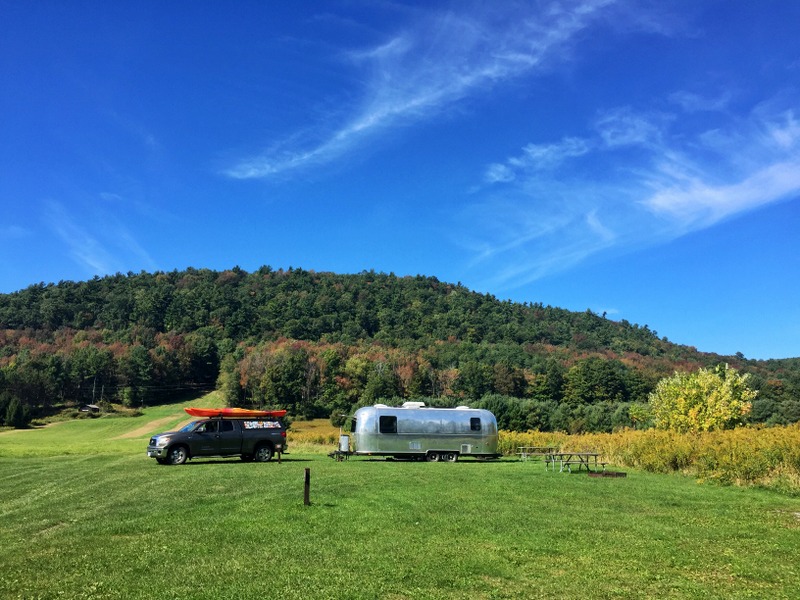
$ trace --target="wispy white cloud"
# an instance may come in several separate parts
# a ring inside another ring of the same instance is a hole
[[[505,164],[493,163],[487,169],[484,179],[486,183],[506,183],[516,179],[517,173],[546,170],[556,168],[566,160],[584,155],[592,149],[589,141],[583,139],[571,137],[554,144],[530,144],[524,147],[520,155],[509,158]]]
[[[638,114],[629,107],[624,107],[602,112],[594,123],[595,136],[591,138],[566,137],[557,142],[542,144],[529,144],[523,147],[521,154],[508,158],[504,163],[492,163],[485,169],[484,182],[488,184],[513,182],[519,178],[542,177],[544,172],[556,169],[573,160],[591,153],[602,152],[628,147],[639,147],[651,150],[662,149],[661,137],[664,126],[669,120],[668,115],[659,113],[647,114]]]
[[[76,215],[59,202],[51,201],[47,203],[45,219],[47,224],[57,235],[68,248],[70,256],[81,266],[93,274],[104,274],[114,272],[113,266],[114,261],[111,255],[101,242],[76,220]]]
[[[513,181],[516,177],[514,170],[510,168],[510,166],[505,164],[493,163],[487,167],[484,179],[488,184],[497,183],[507,183]]]
[[[692,178],[687,181],[675,181],[673,185],[664,186],[651,196],[643,201],[644,206],[657,215],[670,218],[677,224],[676,232],[695,230],[712,225],[725,218],[783,199],[800,194],[800,156],[786,161],[769,165],[755,172],[746,174],[739,181],[718,185],[711,184],[700,178]]]
[[[796,195],[800,194],[800,127],[791,109],[768,115],[760,106],[748,118],[734,124],[724,131],[715,130],[713,136],[701,134],[698,138],[700,147],[704,142],[712,153],[708,156],[700,155],[693,159],[687,157],[687,151],[679,152],[671,148],[665,149],[659,162],[655,162],[650,186],[655,190],[640,202],[657,216],[670,220],[677,234],[707,227],[727,218]]]
[[[640,114],[634,111],[629,107],[623,107],[604,112],[596,121],[595,128],[604,146],[611,149],[626,146],[632,146],[653,147],[661,144],[661,138],[664,127],[662,123],[667,117],[662,114]]]
[[[618,196],[615,190],[606,185],[592,186],[550,179],[548,174],[547,178],[522,176],[501,190],[489,191],[460,214],[454,240],[473,256],[468,268],[474,277],[484,272],[482,286],[491,289],[507,289],[521,286],[545,276],[577,265],[591,256],[621,242],[620,236],[624,235],[624,217],[617,208]]]
[[[795,149],[800,143],[800,121],[796,118],[793,110],[789,110],[781,114],[778,120],[768,123],[766,129],[768,137],[772,139],[778,147],[784,150],[788,150]]]
[[[598,253],[611,250],[620,252],[668,240],[777,201],[800,196],[800,127],[793,108],[780,110],[772,103],[765,103],[743,118],[725,120],[725,125],[711,131],[688,131],[682,127],[682,113],[638,112],[629,106],[605,112],[594,122],[594,136],[581,139],[572,137],[550,144],[527,145],[520,155],[488,166],[482,179],[492,187],[462,216],[482,225],[483,236],[463,243],[474,252],[473,268],[500,263],[505,266],[487,276],[489,286],[516,287],[555,272],[566,270]],[[572,175],[565,178],[543,168],[559,164]],[[574,167],[584,165],[579,175]]]
[[[729,105],[732,99],[732,93],[726,90],[719,95],[714,97],[709,97],[683,90],[670,94],[669,100],[677,105],[686,112],[712,112],[725,110]]]
[[[16,225],[6,225],[1,227],[0,228],[0,240],[13,240],[25,238],[31,235],[31,231],[24,227]]]
[[[108,274],[127,269],[123,265],[138,264],[143,268],[153,270],[157,267],[155,262],[144,248],[135,238],[127,227],[123,225],[117,217],[104,210],[77,210],[57,201],[51,200],[45,204],[44,221],[66,246],[70,257],[89,274]],[[119,196],[114,195],[118,201]]]
[[[495,85],[568,57],[568,49],[578,33],[590,26],[599,13],[615,0],[584,0],[551,4],[537,12],[528,3],[509,10],[462,13],[453,12],[429,14],[376,47],[349,53],[347,58],[360,70],[367,82],[360,99],[355,105],[350,116],[333,128],[321,124],[318,129],[332,131],[327,136],[313,143],[298,146],[296,140],[272,144],[270,149],[260,155],[244,159],[224,171],[227,176],[238,179],[266,178],[305,167],[324,164],[365,145],[372,136],[391,127],[429,119],[467,96],[481,93]]]

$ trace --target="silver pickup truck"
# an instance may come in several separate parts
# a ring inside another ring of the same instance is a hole
[[[215,456],[240,456],[242,460],[264,462],[270,461],[275,452],[285,452],[287,447],[285,426],[280,418],[219,418],[215,417],[193,421],[177,431],[157,434],[150,438],[147,450],[147,456],[155,459],[159,464],[180,465],[192,458]]]

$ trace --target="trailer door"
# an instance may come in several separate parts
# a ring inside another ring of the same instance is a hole
[[[390,451],[397,450],[397,444],[398,440],[397,433],[397,416],[391,415],[379,415],[379,434],[377,437],[378,445],[378,449],[382,451]]]

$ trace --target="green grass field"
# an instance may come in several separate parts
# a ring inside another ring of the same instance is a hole
[[[149,435],[186,421],[180,405],[149,409],[140,417],[88,419],[56,424],[40,430],[0,432],[0,598],[234,599],[239,598],[313,599],[510,598],[800,598],[800,500],[764,490],[700,485],[688,478],[628,471],[628,478],[600,479],[544,471],[543,464],[506,459],[496,462],[414,463],[359,459],[338,463],[305,447],[268,464],[213,459],[192,461],[181,467],[162,467],[144,455]],[[311,506],[303,506],[304,469],[311,468]]]

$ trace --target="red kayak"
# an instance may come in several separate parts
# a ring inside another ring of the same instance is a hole
[[[286,416],[287,410],[257,410],[237,408],[197,408],[189,407],[184,409],[189,415],[197,417],[226,417],[249,418],[278,417]]]

